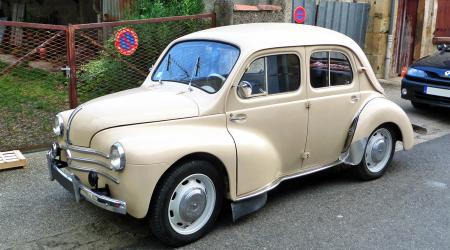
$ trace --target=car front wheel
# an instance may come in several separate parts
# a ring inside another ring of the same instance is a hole
[[[386,126],[377,128],[370,136],[365,149],[364,156],[362,161],[356,168],[357,175],[364,180],[370,180],[378,178],[382,176],[385,172],[387,168],[390,164],[394,154],[395,148],[396,138],[394,130],[390,126]]]
[[[184,163],[174,168],[161,180],[151,204],[149,213],[150,227],[151,231],[158,239],[167,244],[173,246],[180,246],[195,241],[207,233],[212,227],[218,216],[222,203],[224,188],[222,178],[218,169],[207,161],[201,161],[196,160]]]

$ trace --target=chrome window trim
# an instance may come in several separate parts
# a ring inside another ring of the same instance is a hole
[[[68,169],[69,167],[70,169],[82,172],[88,172],[86,173],[93,172],[94,172],[98,174],[99,175],[103,176],[108,179],[109,179],[117,184],[120,184],[120,181],[116,178],[112,176],[102,172],[100,172],[94,169],[88,168],[86,168],[78,166],[71,164],[73,165],[68,165]]]

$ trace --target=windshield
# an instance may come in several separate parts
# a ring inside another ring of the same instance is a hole
[[[208,41],[187,41],[176,44],[167,52],[155,71],[152,77],[152,81],[173,81],[183,83],[200,89],[209,93],[215,93],[220,90],[237,60],[239,56],[239,49],[231,45],[218,42]]]

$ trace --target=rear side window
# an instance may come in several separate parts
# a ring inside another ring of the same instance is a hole
[[[280,55],[275,55],[259,58],[253,61],[243,76],[241,80],[249,83],[252,87],[252,95],[261,95],[274,94],[288,92],[297,90],[300,85],[300,62],[298,56],[291,54],[282,54]]]
[[[333,86],[346,85],[351,84],[353,80],[353,73],[350,62],[346,55],[340,52],[332,51],[322,51],[318,52],[315,52],[311,55],[310,60],[310,82],[313,88],[320,88]]]

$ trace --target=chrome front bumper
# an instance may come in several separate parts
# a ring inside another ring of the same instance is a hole
[[[55,180],[74,195],[76,201],[78,202],[84,199],[97,206],[106,210],[117,213],[122,214],[127,214],[127,206],[125,201],[116,200],[104,195],[99,194],[87,187],[82,184],[77,176],[72,173],[67,174],[60,169],[68,166],[67,164],[57,159],[58,155],[57,150],[60,150],[54,146],[47,154],[47,159],[49,171],[49,176],[51,181]]]

